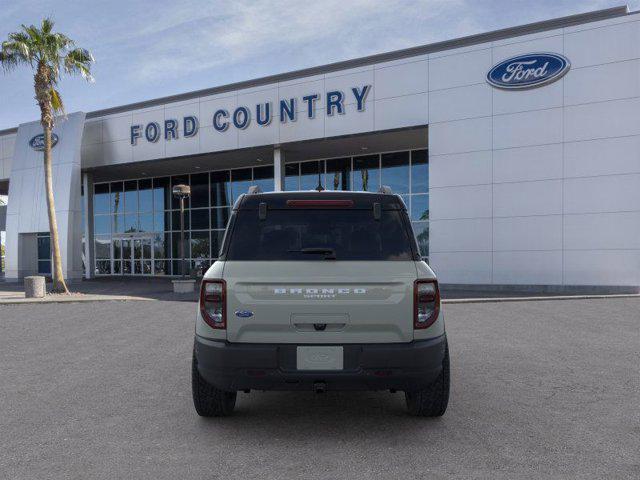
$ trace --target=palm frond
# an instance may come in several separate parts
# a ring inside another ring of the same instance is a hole
[[[55,113],[64,113],[64,106],[61,97],[59,93],[55,88],[51,87],[50,91],[51,103],[52,108]]]
[[[70,74],[74,74],[78,73],[89,82],[94,81],[90,71],[91,65],[94,61],[94,58],[88,50],[81,48],[75,48],[67,53],[64,60],[64,67],[66,72]]]

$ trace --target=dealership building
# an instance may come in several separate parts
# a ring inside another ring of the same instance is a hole
[[[266,191],[323,189],[376,191],[385,184],[405,200],[422,253],[445,285],[538,286],[555,289],[604,288],[615,291],[637,291],[640,284],[640,16],[621,6],[247,81],[98,111],[71,113],[56,123],[53,151],[54,189],[64,271],[70,280],[103,276],[170,276],[180,273],[180,213],[170,188],[185,183],[192,188],[185,215],[186,253],[192,268],[202,270],[215,261],[233,201],[253,184]],[[34,121],[0,132],[0,195],[8,195],[7,207],[0,207],[0,229],[5,230],[5,280],[51,271],[49,231],[44,190],[41,126]]]

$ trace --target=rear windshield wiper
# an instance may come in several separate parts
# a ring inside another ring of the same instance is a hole
[[[324,247],[309,247],[307,248],[303,248],[299,250],[289,250],[289,252],[293,252],[307,254],[325,254],[325,259],[336,259],[336,254],[334,248]]]

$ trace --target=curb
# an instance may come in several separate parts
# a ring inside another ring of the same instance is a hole
[[[23,298],[17,299],[0,300],[0,306],[7,305],[40,304],[63,303],[81,303],[94,302],[117,301],[152,301],[155,299],[142,297],[122,296],[112,296],[96,297],[88,296],[89,298],[72,297],[62,298],[48,298],[40,299],[36,298],[30,299]]]
[[[640,298],[640,294],[613,294],[611,295],[569,295],[559,296],[509,297],[483,298],[442,299],[442,303],[451,304],[484,303],[524,302],[537,301],[571,300],[602,299],[638,298]]]

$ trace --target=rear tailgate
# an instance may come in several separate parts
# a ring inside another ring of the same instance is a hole
[[[260,343],[299,343],[320,344],[409,342],[413,340],[413,285],[417,275],[414,261],[327,261],[226,261],[223,275],[227,285],[227,339],[231,342]]]

